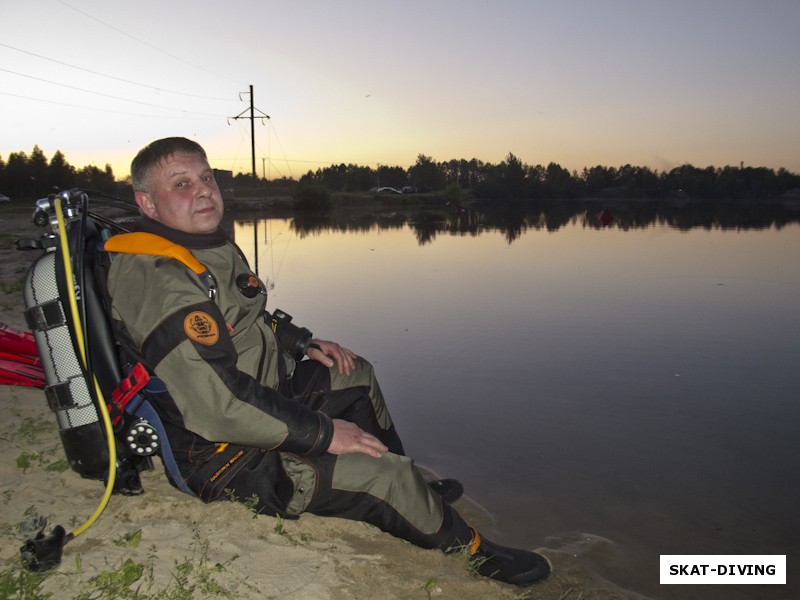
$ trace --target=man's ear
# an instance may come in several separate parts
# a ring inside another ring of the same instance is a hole
[[[142,214],[150,219],[157,220],[158,214],[155,203],[149,192],[136,191],[134,195],[136,203],[139,207]]]

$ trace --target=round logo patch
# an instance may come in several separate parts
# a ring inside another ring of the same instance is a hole
[[[184,329],[187,336],[192,340],[198,343],[208,346],[214,345],[219,340],[219,332],[217,324],[211,316],[204,312],[199,311],[195,311],[186,316],[184,323]]]

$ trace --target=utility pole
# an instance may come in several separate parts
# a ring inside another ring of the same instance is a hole
[[[255,142],[254,123],[256,118],[265,119],[270,119],[270,117],[261,111],[254,108],[254,100],[253,85],[249,85],[249,90],[250,102],[249,109],[246,109],[236,116],[231,118],[235,120],[245,118],[250,120],[251,138],[251,154],[252,176],[255,184],[257,178],[255,156]],[[255,115],[255,110],[261,114],[257,117]],[[249,112],[249,116],[245,115]]]

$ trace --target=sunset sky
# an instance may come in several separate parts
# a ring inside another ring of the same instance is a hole
[[[212,167],[250,172],[250,121],[230,119],[248,110],[248,88],[253,84],[256,109],[271,119],[256,121],[257,172],[271,177],[294,176],[335,163],[411,166],[420,153],[439,161],[461,158],[499,163],[511,152],[528,165],[555,163],[574,171],[589,166],[643,165],[662,171],[687,163],[700,167],[746,164],[800,172],[800,3],[796,0],[629,0],[337,1],[277,2],[270,0],[188,1],[2,0],[0,12],[0,157],[39,145],[49,159],[59,149],[74,166],[111,164],[117,177],[128,175],[130,159],[141,146],[156,138],[174,135],[190,136],[206,147]]]

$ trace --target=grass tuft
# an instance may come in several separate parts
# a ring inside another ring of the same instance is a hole
[[[184,560],[175,563],[169,583],[160,589],[155,589],[155,573],[158,560],[157,549],[154,545],[149,547],[145,564],[128,557],[122,559],[118,567],[102,571],[87,580],[83,579],[84,569],[83,560],[79,554],[75,559],[75,571],[68,572],[60,568],[39,572],[28,571],[20,557],[10,561],[5,561],[5,568],[0,571],[0,598],[11,600],[49,600],[54,594],[44,589],[46,582],[53,577],[62,577],[70,580],[59,586],[59,598],[63,591],[70,590],[72,600],[189,600],[209,598],[248,598],[257,597],[257,590],[245,582],[238,582],[239,586],[244,586],[243,595],[236,595],[219,582],[218,577],[237,556],[224,563],[214,562],[209,557],[210,542],[201,538],[199,532],[195,530],[190,553]],[[116,545],[136,550],[142,539],[142,530],[136,530],[113,541]]]

